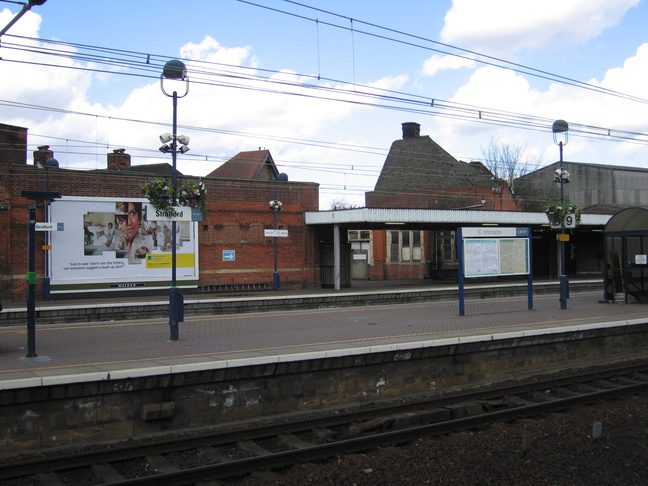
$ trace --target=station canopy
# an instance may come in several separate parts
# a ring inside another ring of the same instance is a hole
[[[610,218],[604,229],[604,233],[624,233],[629,235],[634,234],[648,233],[648,208],[644,207],[630,207],[620,211]]]

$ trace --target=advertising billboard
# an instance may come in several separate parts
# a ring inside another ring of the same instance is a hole
[[[170,285],[172,270],[172,220],[156,216],[156,211],[145,198],[116,199],[111,198],[62,197],[50,205],[50,221],[63,224],[64,231],[50,232],[50,246],[49,271],[51,292],[71,292],[81,290],[120,290],[132,288],[164,288]],[[190,221],[176,221],[176,278],[178,287],[196,287],[198,279],[198,256],[197,223]]]

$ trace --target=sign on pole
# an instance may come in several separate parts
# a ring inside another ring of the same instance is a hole
[[[269,237],[288,237],[288,230],[276,229],[265,229],[264,232],[264,236]]]
[[[39,222],[35,223],[35,230],[38,231],[64,231],[64,223],[58,223],[54,222],[46,223],[37,223]]]

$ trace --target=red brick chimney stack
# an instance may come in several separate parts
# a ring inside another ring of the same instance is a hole
[[[420,137],[420,124],[413,122],[406,122],[402,124],[403,139],[414,138]]]
[[[49,149],[49,145],[44,145],[42,146],[38,146],[36,151],[33,152],[33,157],[34,165],[44,166],[46,161],[51,158],[53,158],[53,151]]]
[[[0,164],[27,164],[27,129],[10,125],[0,123]]]
[[[118,149],[114,149],[112,153],[107,153],[107,166],[108,170],[114,171],[118,171],[123,168],[131,166],[131,159],[129,154],[125,153],[125,149],[122,148]]]

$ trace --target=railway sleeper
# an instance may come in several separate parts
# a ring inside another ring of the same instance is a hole
[[[505,399],[508,404],[509,404],[509,408],[514,408],[536,404],[537,402],[529,400],[526,399],[520,396],[514,395],[516,396],[507,396]]]
[[[369,431],[384,431],[390,429],[395,419],[391,416],[386,416],[384,417],[379,417],[360,423],[353,424],[349,426],[345,433],[345,436],[353,437]]]
[[[454,404],[443,407],[450,411],[452,419],[458,419],[472,416],[476,416],[485,413],[483,406],[479,403],[471,402],[464,402],[462,403]]]
[[[145,460],[156,472],[165,473],[175,472],[180,469],[171,463],[164,457],[160,455],[147,455]]]
[[[61,480],[57,474],[53,472],[49,472],[47,473],[41,473],[37,474],[38,480],[42,486],[66,486]]]
[[[223,463],[229,461],[227,457],[220,453],[213,447],[206,446],[200,448],[199,451],[205,458],[208,462],[213,464],[218,463]]]
[[[309,442],[305,441],[298,437],[292,434],[283,434],[279,436],[279,440],[284,444],[289,447],[293,449],[301,449],[313,446],[313,444]]]
[[[582,383],[580,384],[574,385],[573,388],[583,393],[591,393],[595,392],[602,391],[602,389],[591,385],[591,384]]]
[[[631,377],[621,376],[616,379],[620,384],[625,385],[635,385],[635,384],[644,382],[647,380],[641,380],[634,377]]]
[[[261,456],[268,455],[272,454],[272,452],[260,446],[256,443],[252,441],[248,440],[242,440],[237,443],[237,447],[242,450],[255,456]]]
[[[91,467],[91,471],[94,476],[104,483],[112,483],[125,480],[124,476],[119,473],[111,464],[105,463],[100,464],[93,464]]]
[[[553,390],[560,396],[565,398],[578,396],[582,394],[564,387],[555,387]]]

